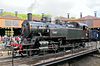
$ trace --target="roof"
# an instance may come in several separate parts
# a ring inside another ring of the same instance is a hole
[[[100,18],[93,16],[88,15],[88,16],[83,17],[80,19],[100,19]]]
[[[19,19],[17,20],[21,19],[15,16],[10,15],[6,15],[4,16],[0,16],[0,18],[11,19]]]
[[[54,19],[66,20],[68,19],[65,17],[59,16],[61,17],[57,17]]]

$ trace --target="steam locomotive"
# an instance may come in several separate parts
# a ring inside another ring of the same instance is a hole
[[[28,20],[25,20],[22,25],[22,32],[23,40],[26,39],[27,43],[25,44],[24,42],[23,47],[24,48],[25,48],[24,46],[28,47],[28,46],[30,47],[25,49],[34,49],[30,51],[33,53],[31,54],[33,54],[37,53],[35,54],[42,52],[44,50],[48,52],[60,51],[65,50],[69,50],[73,48],[78,48],[83,47],[84,49],[85,45],[86,44],[84,43],[89,41],[89,31],[87,27],[89,27],[85,24],[74,22],[68,22],[64,24],[54,24],[46,22],[39,22],[31,21],[33,20],[29,17],[32,17],[32,14],[29,13],[28,16]]]

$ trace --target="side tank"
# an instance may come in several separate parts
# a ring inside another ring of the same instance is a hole
[[[81,24],[74,22],[69,22],[71,23],[66,23],[64,27],[62,27],[58,26],[58,28],[54,28],[50,29],[50,36],[61,37],[66,37],[66,40],[83,40],[81,39],[85,40],[83,39],[89,39],[88,35],[88,31],[84,26],[88,27],[86,26],[88,25],[83,24],[79,23]],[[53,25],[53,27],[54,27],[54,26]]]

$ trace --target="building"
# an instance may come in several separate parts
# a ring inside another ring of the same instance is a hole
[[[0,35],[4,36],[5,35],[9,36],[13,35],[11,36],[15,35],[13,36],[20,35],[21,31],[21,25],[23,21],[24,20],[17,18],[19,17],[8,15],[4,16],[0,16]]]
[[[90,15],[86,16],[82,18],[79,19],[79,21],[88,25],[90,29],[91,28],[100,28],[100,18],[92,16],[88,16]]]
[[[88,15],[89,16],[87,16],[80,18],[76,19],[74,18],[75,19],[69,18],[70,19],[66,18],[66,20],[64,17],[63,21],[62,18],[59,18],[61,21],[68,22],[80,22],[88,25],[89,28],[100,28],[100,18]]]

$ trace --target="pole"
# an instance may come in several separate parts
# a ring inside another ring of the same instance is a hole
[[[11,49],[12,47],[12,66],[14,66],[14,58],[13,60],[14,56],[14,49],[12,45]],[[13,37],[13,28],[11,26],[11,37]]]
[[[14,48],[12,46],[12,66],[14,66],[14,58],[13,60],[14,56]]]
[[[13,32],[13,28],[11,26],[11,36],[12,38],[14,33]]]

